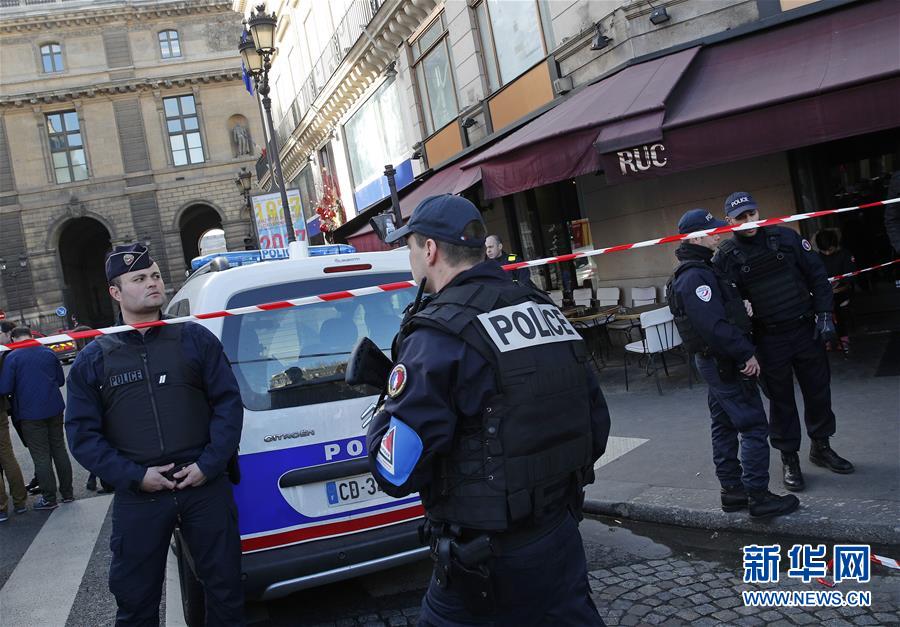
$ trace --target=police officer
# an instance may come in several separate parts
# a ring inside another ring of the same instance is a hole
[[[812,441],[809,456],[811,462],[842,474],[854,472],[853,465],[830,448],[829,439],[836,430],[830,395],[830,371],[824,343],[835,339],[836,333],[832,317],[833,297],[824,266],[808,241],[792,230],[779,225],[735,231],[734,237],[722,243],[713,260],[714,265],[737,285],[743,297],[749,299],[753,309],[754,335],[763,383],[770,402],[770,442],[782,454],[784,487],[793,491],[803,490],[805,486],[798,455],[801,439],[799,416],[795,399],[793,377],[797,377],[804,399],[804,417],[808,435]],[[739,224],[759,220],[758,205],[748,192],[735,192],[724,202],[728,224]]]
[[[423,499],[435,568],[420,614],[420,625],[490,624],[495,625],[601,625],[588,585],[584,550],[578,528],[584,486],[593,480],[593,464],[605,450],[610,424],[606,402],[589,366],[585,344],[546,295],[508,280],[496,263],[484,260],[485,231],[480,213],[472,203],[453,194],[427,198],[415,210],[407,225],[387,237],[389,243],[407,235],[413,277],[435,296],[423,307],[405,318],[395,345],[394,366],[388,381],[386,401],[370,425],[367,439],[371,470],[384,491],[396,497],[419,491]]]
[[[521,261],[518,255],[511,253],[504,253],[502,240],[498,234],[489,234],[485,241],[485,258],[493,260],[500,266]],[[523,267],[507,272],[507,275],[514,281],[530,287],[535,287],[531,279],[530,272],[527,267]]]
[[[717,275],[711,264],[713,253],[721,238],[718,234],[686,239],[674,253],[680,262],[667,288],[667,293],[672,295],[669,305],[687,350],[694,354],[696,366],[709,387],[708,395],[714,463],[721,486],[721,503],[723,511],[731,513],[748,507],[751,518],[766,518],[795,511],[800,502],[794,495],[778,496],[768,491],[769,465],[768,424],[760,395],[754,380],[760,370],[750,338],[751,324],[738,290],[728,279]],[[679,233],[684,234],[724,226],[724,222],[716,219],[705,209],[694,209],[684,214],[678,224]]]
[[[109,584],[118,604],[116,625],[157,625],[169,543],[177,522],[206,595],[207,625],[243,625],[243,596],[240,566],[241,555],[235,503],[226,469],[235,456],[240,439],[243,411],[238,386],[219,341],[204,326],[188,323],[144,328],[96,338],[79,353],[67,380],[66,429],[71,452],[84,467],[115,487]],[[160,320],[165,288],[158,267],[143,244],[118,246],[107,257],[105,266],[110,295],[120,304],[122,324],[151,323]]]

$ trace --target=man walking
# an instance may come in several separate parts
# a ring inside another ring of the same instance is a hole
[[[373,474],[386,493],[397,497],[419,491],[422,497],[435,567],[419,619],[421,625],[603,625],[590,595],[583,544],[578,530],[584,486],[593,480],[593,464],[605,451],[610,425],[606,402],[588,364],[589,355],[583,341],[545,294],[509,281],[493,261],[484,261],[485,230],[479,210],[470,202],[453,194],[427,198],[416,208],[407,225],[388,235],[388,243],[407,236],[413,277],[435,296],[405,319],[397,339],[394,366],[387,384],[387,400],[368,428],[368,451]]]
[[[15,513],[22,514],[27,512],[27,493],[20,467],[14,453],[9,431],[8,410],[8,397],[0,394],[0,522],[8,521],[8,496],[6,490],[6,482],[9,483]],[[9,333],[15,325],[4,323],[0,326],[0,345],[7,344],[10,340]],[[10,353],[8,351],[0,352],[0,373],[2,373],[3,363]]]
[[[117,625],[157,625],[169,543],[176,525],[180,528],[206,595],[207,625],[242,625],[241,551],[236,509],[226,468],[236,454],[242,427],[243,408],[237,384],[220,342],[204,326],[188,323],[148,328],[98,337],[80,352],[69,374],[66,427],[73,455],[85,468],[115,486],[109,586],[118,603]],[[105,260],[109,292],[121,307],[121,325],[160,321],[165,289],[158,267],[142,244],[117,247]]]
[[[751,518],[768,518],[794,511],[800,503],[794,495],[779,496],[769,492],[769,452],[767,419],[755,379],[761,370],[750,337],[751,323],[736,287],[727,279],[716,274],[710,261],[721,236],[717,234],[686,239],[674,253],[680,262],[666,290],[671,296],[669,306],[687,350],[694,355],[698,370],[708,385],[708,403],[710,408],[713,455],[717,477],[721,485],[721,506],[726,513],[748,508]],[[685,234],[726,225],[704,209],[694,209],[684,214],[678,224],[679,233]]]
[[[778,225],[735,231],[735,236],[720,245],[713,262],[717,269],[735,283],[743,296],[750,301],[754,312],[753,327],[761,373],[770,402],[770,438],[772,446],[781,451],[784,485],[788,490],[801,491],[805,486],[798,455],[801,442],[801,429],[794,389],[794,375],[799,383],[804,402],[804,419],[811,442],[809,461],[837,473],[845,474],[854,472],[854,466],[831,449],[829,440],[836,430],[836,419],[831,407],[830,370],[824,342],[837,338],[833,318],[833,295],[824,266],[808,241],[793,230]],[[735,192],[724,202],[728,224],[742,224],[759,220],[758,205],[748,192]]]
[[[65,384],[62,368],[53,351],[44,346],[14,350],[5,360],[0,377],[0,395],[12,394],[12,411],[21,428],[33,461],[42,496],[32,507],[36,510],[52,510],[57,508],[57,486],[64,504],[73,501],[72,469],[66,448],[63,427],[64,402],[59,388]],[[33,339],[30,328],[17,326],[11,333],[12,343]]]

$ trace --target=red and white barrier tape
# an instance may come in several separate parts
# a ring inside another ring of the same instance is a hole
[[[8,350],[53,344],[69,340],[85,339],[140,329],[267,311],[346,299],[372,294],[414,287],[415,281],[400,282],[324,294],[233,309],[198,314],[156,321],[66,333],[0,346],[0,352]],[[823,216],[900,203],[899,197],[857,206],[806,213],[768,219],[731,226],[720,227],[627,244],[529,261],[512,263],[503,266],[504,271],[570,261],[575,259],[676,242],[691,238],[790,223]]]
[[[898,561],[891,558],[870,554],[870,562],[881,565],[891,569],[900,570],[900,564]],[[825,578],[820,577],[816,579],[817,582],[827,587],[832,588],[836,585],[833,581],[829,581]],[[826,572],[834,569],[833,568],[834,558],[828,561],[826,568]]]
[[[831,282],[833,282],[859,275],[862,273],[886,267],[896,263],[900,262],[900,259],[895,259],[885,263],[843,274],[834,276],[827,279]]]

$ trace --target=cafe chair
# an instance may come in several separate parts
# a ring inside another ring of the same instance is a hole
[[[656,303],[656,287],[632,287],[631,291],[632,307],[638,307],[644,305],[652,304]]]
[[[597,288],[596,293],[596,297],[597,305],[601,307],[608,306],[619,305],[620,289],[617,287],[604,287],[602,288]]]
[[[557,307],[562,307],[563,303],[563,299],[562,290],[552,290],[548,292],[548,293]]]
[[[645,370],[647,375],[653,374],[659,394],[663,394],[658,374],[659,368],[655,363],[658,356],[666,376],[669,374],[665,357],[665,353],[677,348],[682,345],[682,340],[674,323],[674,318],[669,307],[665,306],[648,312],[642,313],[640,317],[640,325],[642,337],[641,341],[631,342],[625,346],[624,367],[626,390],[628,390],[628,354],[633,353],[647,359]]]
[[[577,307],[591,307],[592,295],[592,290],[589,288],[581,288],[573,290],[573,299]]]

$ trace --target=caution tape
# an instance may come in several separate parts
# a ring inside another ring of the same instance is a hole
[[[900,570],[900,564],[898,561],[891,558],[870,554],[870,561],[873,563],[878,564],[894,570]],[[822,585],[831,588],[836,587],[834,581],[828,581],[828,579],[823,577],[820,577],[815,580]],[[826,568],[826,576],[827,578],[827,572],[833,570],[834,558],[828,561]]]
[[[891,265],[900,262],[900,259],[894,259],[894,260],[881,264],[848,273],[837,275],[829,278],[829,282],[833,282],[856,276],[862,273],[883,268]]]
[[[0,352],[10,350],[53,344],[69,340],[87,339],[103,335],[110,335],[129,331],[246,314],[290,308],[345,299],[408,288],[416,285],[413,280],[330,293],[227,310],[197,314],[147,322],[65,333],[41,338],[12,343],[5,346],[0,345]],[[697,231],[685,234],[678,234],[655,239],[528,261],[511,263],[501,267],[506,271],[527,267],[534,267],[627,250],[677,242],[692,238],[791,223],[809,219],[864,209],[880,207],[900,202],[900,197],[856,206],[798,214]]]

